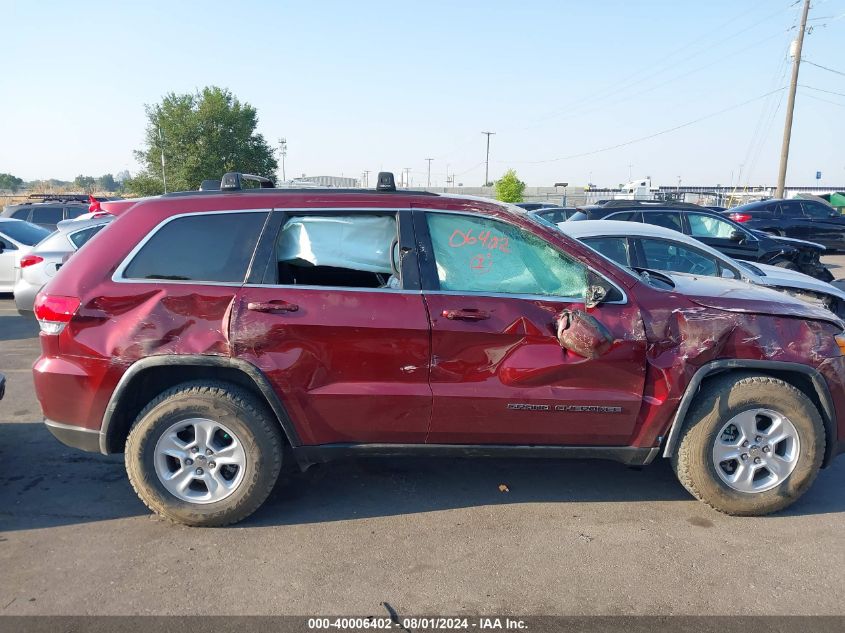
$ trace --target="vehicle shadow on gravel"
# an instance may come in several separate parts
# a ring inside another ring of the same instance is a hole
[[[675,478],[665,459],[635,470],[613,462],[528,459],[368,458],[318,465],[305,472],[285,473],[264,506],[240,525],[246,527],[295,525],[404,515],[469,507],[538,503],[585,503],[693,501]],[[121,457],[85,453],[61,446],[40,423],[1,423],[0,428],[0,532],[79,524],[151,514],[136,496],[126,478]],[[777,516],[822,514],[845,511],[845,462],[823,471],[811,490],[793,508]],[[694,503],[695,513],[711,512]]]

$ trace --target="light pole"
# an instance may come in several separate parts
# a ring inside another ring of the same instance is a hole
[[[431,162],[435,159],[431,158],[427,158],[425,159],[428,163],[427,184],[427,188],[430,188],[431,184]]]
[[[490,136],[495,134],[495,132],[483,131],[482,134],[485,134],[487,138],[486,141],[486,149],[485,172],[485,180],[483,186],[487,186],[489,182],[489,164],[490,142]]]
[[[287,143],[285,137],[279,139],[280,150],[282,166],[282,181],[285,182],[286,180],[285,165],[285,160],[287,152]]]

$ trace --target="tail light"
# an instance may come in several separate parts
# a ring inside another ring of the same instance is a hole
[[[75,297],[60,296],[38,293],[34,305],[34,312],[43,333],[48,334],[59,334],[75,314],[80,304],[80,300]]]
[[[26,255],[20,258],[20,268],[25,268],[39,263],[44,261],[43,257],[35,255]]]
[[[735,213],[730,213],[728,217],[736,222],[741,223],[747,222],[753,218],[750,214],[738,212],[733,212]]]

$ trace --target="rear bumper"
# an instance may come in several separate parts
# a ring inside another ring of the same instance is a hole
[[[35,298],[42,286],[36,286],[21,278],[16,283],[14,289],[14,296],[16,308],[20,314],[24,315],[31,314],[34,308],[34,304]]]
[[[67,446],[90,452],[100,452],[99,436],[99,432],[89,429],[60,423],[46,419],[44,421],[45,425],[55,438]]]

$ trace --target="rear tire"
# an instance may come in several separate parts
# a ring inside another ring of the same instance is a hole
[[[217,382],[189,382],[173,387],[150,402],[138,416],[126,442],[125,463],[130,482],[138,495],[148,508],[171,521],[191,526],[223,526],[242,520],[251,514],[264,502],[276,483],[282,465],[283,441],[279,426],[263,404],[248,391],[229,383]]]
[[[732,373],[707,381],[687,414],[677,448],[671,459],[672,466],[680,482],[694,496],[722,513],[743,516],[759,516],[782,510],[796,501],[811,485],[819,471],[825,451],[825,430],[820,414],[810,399],[794,386],[774,377],[744,373]]]

